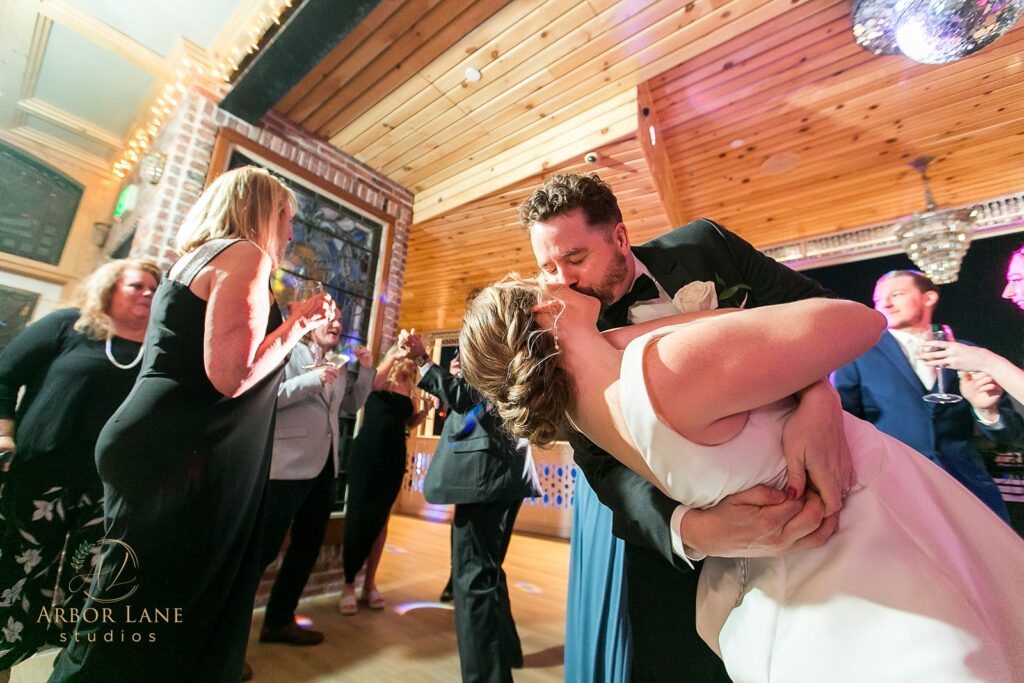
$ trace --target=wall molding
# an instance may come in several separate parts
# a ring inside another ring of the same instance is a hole
[[[896,238],[896,231],[910,216],[894,221],[881,223],[835,233],[761,247],[761,251],[777,261],[797,270],[802,270],[864,260],[903,252]],[[978,222],[971,239],[984,239],[1018,231],[1024,229],[1024,191],[1017,193],[966,204],[938,209],[941,214],[966,208],[976,210]]]
[[[86,120],[37,98],[21,99],[16,106],[23,111],[39,117],[69,131],[105,145],[113,149],[120,149],[124,143],[121,137]]]

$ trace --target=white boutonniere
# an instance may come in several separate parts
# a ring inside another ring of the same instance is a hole
[[[680,312],[687,313],[718,309],[718,299],[714,283],[710,281],[694,281],[687,284],[676,292],[672,300],[673,304]]]

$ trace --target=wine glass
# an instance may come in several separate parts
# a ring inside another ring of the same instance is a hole
[[[942,368],[936,367],[937,391],[923,396],[924,401],[941,404],[958,402],[964,399],[960,395],[953,393],[946,393]],[[932,341],[956,341],[949,325],[932,325],[931,329],[924,334],[924,339]],[[920,351],[926,353],[941,350],[936,347],[930,346],[925,343],[920,347]]]
[[[343,352],[335,350],[333,350],[326,353],[324,357],[326,362],[340,368],[348,364],[351,360],[351,356]]]
[[[303,280],[293,288],[293,296],[292,301],[295,303],[300,303],[316,296],[324,293],[324,288],[322,283],[318,281],[307,280]],[[328,364],[324,357],[324,353],[320,345],[314,342],[308,345],[313,357],[313,363],[304,365],[303,364],[302,369],[311,369],[324,366]]]

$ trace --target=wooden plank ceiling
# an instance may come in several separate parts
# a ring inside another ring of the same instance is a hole
[[[530,176],[502,191],[493,193],[440,217],[416,224],[411,234],[399,323],[402,327],[420,330],[448,329],[460,326],[466,294],[472,289],[500,279],[513,270],[527,276],[537,272],[528,237],[519,225],[517,207],[547,176],[556,173],[597,173],[615,189],[626,224],[633,234],[645,235],[639,241],[666,231],[670,227],[635,137],[629,136],[601,149],[597,163],[589,164],[580,159],[557,166],[547,173]]]
[[[847,0],[698,0],[688,3],[627,0],[382,0],[369,16],[275,106],[280,113],[415,191],[416,203],[401,316],[402,325],[433,329],[457,326],[466,289],[495,279],[511,269],[533,270],[528,241],[515,222],[515,205],[546,176],[558,170],[596,170],[616,188],[636,243],[696,215],[714,217],[759,246],[899,218],[923,207],[920,182],[905,163],[920,154],[933,154],[932,185],[939,205],[962,204],[1021,190],[1024,185],[1024,31],[1020,26],[974,57],[943,66],[922,66],[902,57],[875,57],[853,44]],[[582,154],[593,149],[600,155],[597,165],[585,165]],[[647,126],[656,126],[658,146],[649,148]],[[467,66],[480,70],[480,82],[466,80]]]

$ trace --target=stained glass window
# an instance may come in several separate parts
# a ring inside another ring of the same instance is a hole
[[[283,307],[287,305],[297,284],[306,279],[320,281],[336,301],[342,314],[343,329],[340,350],[351,358],[354,346],[367,345],[373,309],[374,289],[384,225],[338,202],[286,177],[277,176],[296,194],[299,207],[293,218],[293,238],[275,275],[273,286],[279,304]],[[246,165],[264,165],[235,150],[228,165],[231,169]]]

